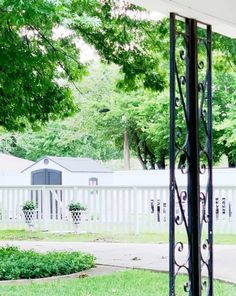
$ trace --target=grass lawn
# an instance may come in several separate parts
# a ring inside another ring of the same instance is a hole
[[[58,233],[36,232],[32,232],[23,230],[0,230],[0,240],[28,240],[51,241],[65,241],[98,242],[116,242],[139,243],[168,243],[168,233],[147,233],[137,235],[133,234],[82,234],[66,233],[62,234]],[[236,244],[236,235],[222,234],[216,234],[214,238],[214,244]],[[181,235],[178,235],[179,239],[185,242],[185,236]]]
[[[0,295],[3,296],[79,296],[112,296],[110,295],[119,296],[168,296],[168,275],[144,271],[121,271],[123,272],[118,272],[105,276],[100,276],[89,278],[58,280],[44,283],[16,285],[11,286],[5,285],[0,285]],[[215,284],[215,296],[236,296],[236,286],[216,281]],[[187,294],[181,289],[184,282],[183,275],[177,287],[177,295],[181,296]]]

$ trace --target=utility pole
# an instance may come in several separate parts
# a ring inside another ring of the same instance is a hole
[[[130,156],[129,145],[129,141],[128,132],[126,131],[124,131],[124,142],[123,144],[124,148],[123,146],[124,151],[123,149],[124,161],[124,166],[125,170],[130,170]]]

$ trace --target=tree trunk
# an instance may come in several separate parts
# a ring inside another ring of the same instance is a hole
[[[228,159],[228,167],[231,168],[236,168],[236,159],[231,155],[227,155]]]
[[[149,148],[147,144],[148,143],[144,143],[145,150],[149,160],[149,169],[154,170],[155,170],[156,159],[155,156]]]
[[[157,166],[159,170],[164,170],[165,168],[165,158],[161,157],[163,158],[160,158],[157,162]]]
[[[147,170],[147,166],[146,163],[145,163],[140,155],[138,155],[138,158],[142,166],[143,170]]]
[[[145,170],[149,169],[147,167],[146,154],[144,153],[145,154],[143,158],[142,154],[142,150],[140,146],[141,142],[140,144],[140,140],[137,134],[138,133],[134,133],[134,137],[136,144],[136,146],[137,156],[141,164],[143,169]]]
[[[165,169],[166,165],[165,164],[165,151],[163,151],[165,150],[161,151],[159,159],[158,158],[157,163],[158,169],[162,170]]]

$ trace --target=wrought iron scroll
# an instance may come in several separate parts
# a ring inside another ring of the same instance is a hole
[[[170,271],[169,296],[183,295],[196,296],[213,296],[213,245],[212,180],[212,71],[211,44],[211,26],[192,19],[181,17],[171,13],[170,18],[170,253],[169,267]],[[177,239],[181,232],[181,239],[185,233],[186,241]],[[176,173],[177,169],[182,173],[181,180],[177,179],[180,173]],[[187,280],[183,280],[181,273],[187,274]]]

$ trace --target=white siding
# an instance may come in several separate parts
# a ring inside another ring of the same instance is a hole
[[[147,171],[143,170],[135,171],[118,171],[114,172],[113,177],[113,184],[111,185],[118,186],[169,186],[169,169],[163,170]],[[236,186],[236,169],[230,169],[213,169],[213,184],[216,186]],[[180,187],[186,185],[187,179],[187,174],[182,174],[179,170],[176,173],[177,182]],[[203,186],[205,185],[207,178],[207,173],[200,176],[201,184]]]
[[[26,180],[27,185],[31,185],[31,172],[41,169],[51,169],[58,170],[62,172],[62,185],[69,186],[76,185],[85,186],[89,185],[89,179],[92,178],[97,178],[98,180],[98,185],[104,185],[111,184],[113,181],[113,176],[112,178],[113,173],[98,173],[88,172],[90,173],[84,172],[71,172],[59,165],[49,159],[49,163],[48,164],[44,164],[44,159],[42,159],[42,160],[35,164],[31,167],[21,173],[27,181]],[[6,184],[1,184],[4,185]]]
[[[44,159],[43,159],[37,163],[36,163],[21,173],[5,172],[6,173],[0,172],[0,186],[21,186],[25,185],[27,186],[31,185],[31,172],[36,170],[48,168],[58,170],[62,172],[62,185],[67,186],[89,186],[89,178],[98,178],[98,186],[165,186],[169,187],[169,173],[168,169],[159,171],[146,171],[142,170],[136,171],[117,171],[109,173],[87,172],[71,172],[49,159],[49,163],[44,165]],[[236,169],[213,169],[213,180],[214,186],[236,186]],[[179,186],[184,186],[186,183],[186,175],[181,174],[180,172],[176,172],[177,181]],[[206,180],[206,175],[201,175],[201,185],[203,186]]]

